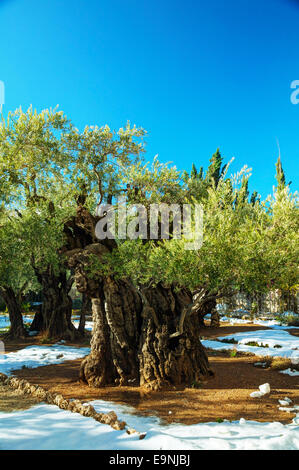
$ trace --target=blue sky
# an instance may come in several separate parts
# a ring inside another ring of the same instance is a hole
[[[291,82],[299,79],[299,3],[294,0],[158,0],[42,0],[0,0],[0,80],[4,81],[6,88],[5,113],[20,106],[25,109],[31,104],[39,110],[58,105],[72,120],[76,126],[109,124],[113,128],[121,127],[128,120],[147,129],[147,159],[152,159],[157,153],[162,161],[172,161],[180,169],[190,169],[192,164],[207,166],[210,157],[218,147],[227,160],[236,157],[231,171],[236,171],[246,164],[254,170],[249,189],[256,189],[264,196],[270,192],[274,183],[275,165],[278,154],[277,143],[278,139],[287,180],[293,180],[292,189],[298,189],[299,175],[299,106],[291,103]]]

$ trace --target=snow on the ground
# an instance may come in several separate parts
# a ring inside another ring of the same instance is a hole
[[[277,329],[295,329],[299,328],[299,327],[293,326],[288,326],[284,324],[281,324],[281,322],[277,320],[273,319],[261,319],[257,317],[252,320],[250,319],[244,319],[235,317],[231,317],[223,316],[220,318],[220,322],[227,322],[231,324],[231,325],[244,324],[252,324]]]
[[[275,320],[262,320],[256,319],[254,322],[255,325],[258,325],[267,327],[272,329],[281,330],[295,329],[299,329],[299,327],[297,326],[289,326],[281,323]]]
[[[90,331],[92,331],[94,322],[92,321],[86,321],[85,324],[85,330]],[[72,320],[72,322],[76,329],[77,327],[78,329],[79,324],[79,320]]]
[[[84,417],[78,414],[62,410],[53,405],[39,404],[27,410],[8,413],[0,413],[0,450],[41,450],[45,449],[58,450],[90,450],[94,449],[129,450],[180,450],[203,449],[207,450],[224,449],[254,450],[258,449],[269,450],[299,450],[299,415],[288,425],[276,422],[263,423],[254,421],[246,421],[242,418],[238,421],[211,422],[192,425],[174,424],[165,424],[155,416],[142,416],[135,414],[133,408],[106,401],[98,400],[90,402],[98,412],[116,411],[119,419],[126,421],[129,426],[147,434],[144,440],[139,440],[138,435],[129,435],[124,431],[115,431],[111,427],[97,422],[91,418]],[[215,349],[234,349],[252,352],[260,356],[267,355],[289,357],[294,361],[299,361],[299,339],[288,334],[287,328],[272,320],[263,321],[256,320],[255,322],[272,329],[233,334],[219,339],[235,338],[239,344],[232,344],[206,340],[202,341],[203,345]],[[30,346],[17,352],[0,355],[0,371],[8,374],[13,370],[22,368],[61,363],[65,361],[83,357],[90,352],[90,348],[77,348],[58,344],[51,346]],[[0,315],[0,328],[9,326],[8,316]],[[254,341],[260,344],[268,344],[268,348],[245,345],[249,341]],[[248,320],[235,319],[235,323],[248,323]],[[86,322],[87,329],[92,329],[92,322]],[[290,412],[289,407],[285,407],[284,412]],[[291,369],[291,375],[297,375]]]
[[[0,373],[10,374],[12,370],[16,370],[25,367],[32,368],[52,364],[58,364],[70,360],[81,358],[89,354],[90,348],[66,346],[59,344],[55,344],[51,346],[29,346],[16,352],[12,352],[0,355]]]
[[[10,323],[9,316],[8,314],[0,314],[0,330],[6,328],[10,327]],[[23,321],[25,325],[27,324],[31,324],[33,317],[25,315],[23,315]]]
[[[299,371],[290,369],[289,367],[288,369],[280,371],[281,373],[286,374],[292,376],[299,376]]]
[[[10,323],[9,316],[8,314],[0,314],[0,330],[6,328],[10,327]],[[29,325],[31,324],[33,320],[33,316],[25,315],[23,315],[23,321],[25,325]],[[72,322],[77,329],[79,325],[79,321],[80,317],[76,315],[72,317]],[[85,324],[85,329],[89,331],[92,331],[93,325],[93,321],[86,321]]]
[[[283,329],[276,329],[272,328],[267,330],[249,331],[216,338],[220,341],[214,340],[202,340],[202,343],[205,347],[218,350],[231,350],[235,349],[242,352],[250,352],[258,356],[263,356],[282,357],[291,359],[292,363],[297,364],[299,363],[299,338],[291,335]],[[251,346],[247,344],[249,342],[255,342],[260,346]],[[237,341],[237,344],[233,344],[229,343],[229,340],[233,340]]]
[[[48,449],[63,450],[197,450],[233,449],[244,450],[299,450],[299,417],[295,418],[291,424],[285,425],[277,422],[265,423],[241,420],[232,422],[226,421],[220,423],[214,422],[191,425],[175,424],[163,425],[157,417],[145,417],[130,414],[135,410],[129,407],[110,402],[97,401],[90,402],[97,410],[105,412],[113,410],[118,414],[119,418],[124,420],[139,431],[148,433],[144,440],[139,440],[138,435],[129,435],[124,431],[115,431],[110,426],[101,424],[90,418],[84,417],[78,414],[62,410],[53,405],[39,404],[27,410],[8,413],[0,413],[0,450],[44,450]]]

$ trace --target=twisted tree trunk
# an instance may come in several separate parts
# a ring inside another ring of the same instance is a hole
[[[92,307],[94,326],[91,344],[91,353],[83,362],[81,366],[80,378],[91,385],[100,386],[110,384],[121,384],[138,383],[139,376],[137,352],[139,344],[140,314],[142,310],[142,304],[137,292],[127,283],[123,281],[116,281],[109,277],[101,282],[96,293],[93,293],[92,303]]]
[[[200,323],[198,315],[194,314],[185,318],[183,331],[180,335],[171,337],[177,329],[182,310],[192,302],[192,295],[186,290],[177,291],[173,288],[159,285],[155,288],[148,289],[145,294],[150,305],[144,313],[139,347],[140,385],[146,385],[153,389],[157,389],[164,385],[184,385],[189,386],[212,374],[205,350],[199,341],[200,329]]]
[[[211,319],[210,326],[213,327],[217,328],[220,327],[220,316],[218,312],[216,307],[213,307],[211,313]]]
[[[127,385],[143,385],[155,390],[165,386],[183,385],[189,386],[212,374],[206,353],[200,342],[200,323],[198,314],[184,316],[184,329],[178,332],[178,326],[185,308],[193,301],[190,292],[160,285],[141,289],[135,288],[129,280],[119,280],[112,276],[88,275],[91,257],[96,257],[101,264],[104,255],[117,247],[115,240],[104,240],[99,243],[94,234],[95,219],[86,208],[79,206],[76,215],[65,228],[67,243],[64,253],[68,260],[69,266],[73,270],[78,291],[92,299],[92,309],[94,325],[91,344],[91,353],[83,360],[80,371],[80,379],[86,383],[99,387],[112,384]]]
[[[66,272],[63,271],[58,274],[54,273],[52,268],[49,266],[47,270],[41,271],[35,270],[37,278],[42,287],[43,305],[42,303],[41,313],[37,313],[31,326],[31,330],[34,330],[46,332],[47,336],[52,339],[63,339],[73,340],[80,335],[72,323],[71,319],[72,313],[72,300],[69,293],[72,283],[67,280]]]
[[[205,297],[200,304],[200,306],[198,309],[198,314],[200,318],[201,325],[204,326],[204,318],[207,314],[211,314],[211,322],[210,326],[219,326],[219,325],[217,321],[217,314],[218,316],[218,320],[219,322],[219,317],[218,313],[216,309],[217,302],[216,299],[216,295],[211,297],[208,294],[205,300]]]
[[[199,340],[200,321],[198,315],[192,315],[185,319],[184,332],[175,338],[170,337],[177,329],[182,309],[192,301],[191,296],[187,291],[177,291],[173,288],[160,286],[144,289],[142,295],[129,281],[115,280],[112,276],[101,280],[96,292],[92,292],[92,305],[94,326],[92,338],[90,355],[83,360],[80,371],[80,379],[90,385],[98,387],[111,384],[128,385],[141,385],[156,390],[166,386],[184,385],[189,386],[212,374],[205,351]],[[82,282],[78,284],[82,287]]]
[[[9,287],[2,287],[0,290],[1,295],[3,299],[6,304],[9,314],[10,324],[10,328],[9,332],[5,335],[6,339],[22,339],[26,337],[27,333],[23,323],[23,319],[21,311],[21,306],[15,293],[13,289]]]

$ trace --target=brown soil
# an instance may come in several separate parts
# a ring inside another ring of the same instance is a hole
[[[19,392],[10,388],[2,384],[0,386],[0,412],[9,412],[17,410],[22,410],[27,409],[40,402],[41,401],[36,398],[29,396],[25,396]]]
[[[299,337],[299,329],[292,329],[288,330],[289,333],[294,336]]]
[[[0,335],[0,340],[2,339],[4,343],[6,353],[13,352],[20,350],[29,346],[50,346],[57,343],[55,341],[49,341],[45,342],[40,336],[28,337],[22,340],[13,340],[5,341]],[[65,342],[64,344],[69,346],[82,347],[82,346],[89,347],[90,343],[89,339],[87,334],[86,338],[82,339],[75,342]]]
[[[67,398],[78,398],[84,401],[99,399],[113,401],[134,407],[137,414],[156,415],[168,422],[179,422],[187,424],[214,421],[218,419],[238,420],[242,417],[248,420],[265,421],[279,421],[283,423],[289,423],[296,414],[283,412],[278,410],[278,400],[287,396],[293,400],[294,404],[299,404],[299,382],[298,377],[291,377],[274,370],[257,368],[253,364],[264,359],[256,356],[238,353],[235,357],[230,357],[229,353],[208,350],[211,367],[215,373],[214,377],[200,384],[200,388],[185,388],[160,392],[149,392],[139,387],[106,387],[99,390],[78,382],[78,372],[81,360],[67,361],[62,364],[45,366],[33,369],[24,369],[16,371],[15,375],[40,385],[53,392],[60,393]],[[203,328],[201,337],[208,338],[228,335],[234,333],[268,328],[252,325],[233,325],[225,324],[219,328]],[[249,397],[250,393],[258,389],[258,386],[267,382],[271,385],[271,394],[259,399]],[[10,345],[13,351],[18,345]],[[38,344],[37,338],[34,344]]]
[[[236,333],[261,330],[266,330],[270,329],[270,328],[257,325],[253,324],[246,324],[232,325],[227,322],[223,322],[219,328],[212,328],[207,326],[201,330],[201,339],[214,339],[221,336],[227,336]]]

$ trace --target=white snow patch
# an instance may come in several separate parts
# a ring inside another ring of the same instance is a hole
[[[94,322],[92,321],[86,321],[85,324],[85,330],[90,331],[92,331]],[[77,328],[79,327],[79,321],[77,320],[72,320],[73,325],[74,325],[76,329]]]
[[[222,341],[208,340],[203,340],[202,343],[205,347],[217,350],[229,350],[236,349],[237,351],[250,352],[259,356],[268,356],[289,358],[295,364],[299,359],[299,338],[291,335],[284,329],[268,329],[266,330],[250,331],[242,333],[238,333],[223,337],[217,339]],[[226,340],[232,340],[232,339],[236,340],[237,344],[226,343]],[[246,343],[254,342],[260,346],[251,346]]]
[[[279,372],[285,374],[292,376],[299,376],[299,371],[293,370],[289,368],[287,369]]]
[[[285,399],[279,399],[278,401],[280,405],[285,407],[286,406],[290,405],[292,402],[292,400],[287,397],[283,398]]]
[[[72,360],[84,357],[89,354],[91,348],[76,347],[66,346],[58,344],[55,344],[51,346],[29,346],[16,352],[12,352],[0,355],[0,372],[7,374],[11,374],[11,371],[23,368],[23,367],[34,368],[45,365],[54,364],[58,364],[68,360]]]
[[[253,392],[249,395],[254,398],[259,398],[265,395],[270,393],[270,387],[269,383],[266,383],[259,386],[259,391],[258,391]]]
[[[238,421],[230,422],[226,420],[222,423],[209,422],[192,425],[175,424],[165,425],[156,417],[145,417],[131,414],[135,409],[113,403],[96,400],[91,403],[97,411],[105,412],[114,410],[120,418],[139,431],[147,433],[145,440],[139,440],[137,435],[129,435],[124,431],[115,431],[109,426],[98,423],[94,420],[68,411],[60,410],[57,406],[41,404],[24,411],[18,411],[11,413],[0,413],[1,424],[0,433],[0,450],[44,450],[48,449],[63,450],[98,450],[102,449],[113,450],[218,450],[232,449],[245,450],[294,450],[299,449],[299,417],[295,418],[291,424],[286,425],[276,422],[270,423],[247,421],[242,418]]]

